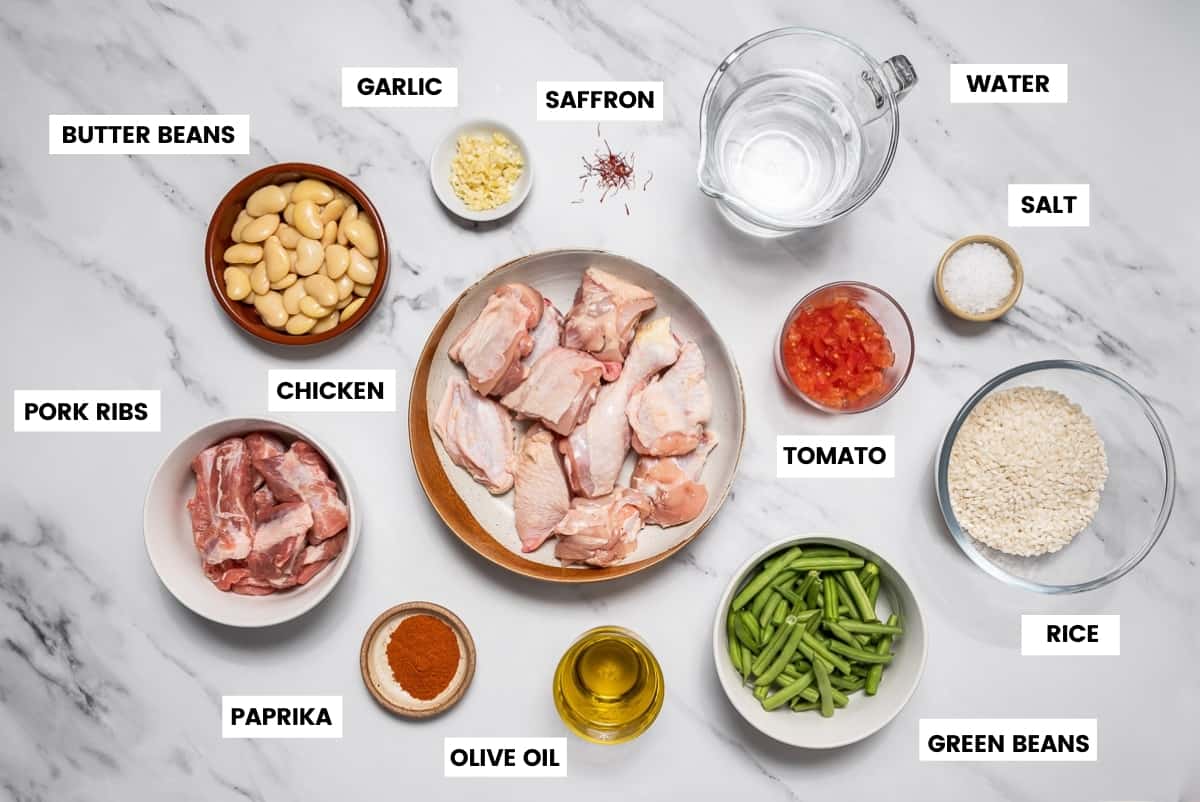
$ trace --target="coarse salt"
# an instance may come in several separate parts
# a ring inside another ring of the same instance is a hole
[[[1007,256],[1001,249],[986,243],[970,243],[956,250],[947,261],[942,277],[943,290],[951,303],[960,310],[973,314],[981,314],[1000,308],[1014,287],[1014,272]]]

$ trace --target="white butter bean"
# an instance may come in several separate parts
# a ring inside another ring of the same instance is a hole
[[[356,283],[353,290],[354,295],[361,297],[366,297],[371,291],[371,286],[362,284]]]
[[[298,276],[293,272],[288,272],[281,280],[271,283],[270,288],[274,290],[283,290],[296,284],[298,280]]]
[[[299,301],[306,296],[303,282],[298,281],[294,283],[283,292],[282,298],[284,306],[287,312],[292,315],[298,314],[300,311]]]
[[[266,269],[265,262],[259,262],[252,270],[250,274],[249,281],[252,290],[258,295],[264,295],[270,291],[270,283]]]
[[[263,259],[263,248],[257,244],[239,243],[228,247],[224,253],[224,261],[231,264],[241,264],[254,265]]]
[[[282,214],[284,221],[290,225],[294,225],[294,216],[295,204],[289,203],[285,208]]]
[[[231,237],[235,243],[239,243],[243,241],[242,236],[242,232],[245,226],[255,218],[242,209],[239,213],[231,229]]]
[[[336,309],[341,310],[343,309],[351,303],[358,299],[354,295],[350,295],[345,298],[341,299],[336,306]]]
[[[307,200],[320,204],[326,204],[334,199],[334,193],[331,187],[318,179],[302,179],[291,192],[291,201],[297,204]]]
[[[269,185],[253,192],[246,202],[245,209],[250,216],[257,217],[273,213],[277,214],[282,211],[288,202],[288,197],[278,185]]]
[[[318,207],[310,200],[303,200],[295,204],[293,219],[290,223],[303,235],[311,239],[318,240],[323,236],[324,228],[321,222]]]
[[[314,298],[323,307],[334,307],[338,299],[337,287],[332,280],[325,276],[319,275],[311,275],[304,279],[306,293]]]
[[[276,231],[276,235],[285,248],[294,249],[302,235],[297,230],[282,221]]]
[[[343,245],[350,244],[346,233],[346,227],[349,223],[357,218],[358,209],[356,205],[350,204],[342,215],[339,224],[337,236],[337,243]]]
[[[350,262],[349,251],[343,246],[335,243],[325,246],[324,260],[327,270],[327,274],[331,279],[338,280],[345,274]]]
[[[348,240],[360,250],[367,258],[374,258],[378,256],[379,252],[378,240],[375,232],[367,220],[360,216],[348,224],[345,230]]]
[[[318,334],[329,330],[335,327],[339,321],[339,313],[336,311],[319,320],[310,333]]]
[[[298,303],[300,312],[308,316],[318,319],[326,317],[333,309],[319,304],[315,298],[309,295],[305,295],[299,299]]]
[[[298,182],[292,181],[280,185],[280,189],[284,192],[285,196],[290,200],[291,194]]]
[[[349,250],[349,262],[347,273],[355,283],[370,285],[376,280],[377,270],[373,263],[362,253],[356,247]]]
[[[281,293],[272,291],[262,295],[256,295],[254,305],[264,323],[270,327],[279,329],[285,326],[289,317],[283,305]]]
[[[245,243],[261,243],[274,233],[279,223],[279,216],[275,214],[268,214],[256,218],[245,226],[242,231],[242,238]]]
[[[347,207],[347,202],[341,197],[336,197],[324,206],[321,212],[321,221],[326,224],[339,221],[342,214]]]
[[[352,296],[355,284],[351,278],[344,274],[334,281],[338,289],[339,303]]]
[[[290,316],[286,323],[286,330],[289,334],[300,335],[307,333],[313,329],[317,322],[317,320],[311,317],[301,314]]]
[[[346,321],[355,315],[363,306],[365,299],[363,298],[358,298],[347,306],[341,311],[341,321]]]
[[[227,267],[224,272],[224,277],[226,288],[226,293],[229,298],[233,300],[238,301],[245,299],[252,292],[248,276],[244,271],[236,267]]]
[[[321,240],[322,246],[327,246],[336,243],[337,223],[334,221],[330,221],[325,224]]]
[[[324,256],[324,250],[318,241],[307,238],[301,238],[295,250],[297,257],[294,268],[297,274],[303,277],[316,273],[321,268]]]
[[[272,235],[266,239],[263,245],[264,257],[266,263],[268,279],[272,282],[277,282],[281,280],[290,272],[290,260],[286,250],[277,236]]]

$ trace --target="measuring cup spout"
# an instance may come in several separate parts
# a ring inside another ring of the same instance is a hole
[[[726,189],[720,182],[710,163],[706,160],[701,162],[698,168],[698,184],[701,191],[709,197],[720,200],[726,198]]]

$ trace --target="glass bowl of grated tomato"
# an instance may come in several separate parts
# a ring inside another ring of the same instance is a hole
[[[910,371],[914,356],[914,337],[909,319],[895,299],[877,287],[860,282],[844,281],[824,285],[804,296],[792,309],[782,327],[775,355],[776,368],[783,383],[796,395],[819,410],[831,413],[856,413],[876,408],[892,397],[904,383]]]

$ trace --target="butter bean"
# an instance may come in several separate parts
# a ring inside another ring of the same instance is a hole
[[[371,291],[371,286],[362,284],[356,283],[353,290],[353,294],[360,297],[366,297]]]
[[[286,323],[286,330],[289,334],[300,335],[307,333],[315,327],[317,320],[311,317],[301,314],[290,316]]]
[[[270,185],[256,190],[247,200],[245,206],[247,213],[254,217],[258,217],[268,214],[277,214],[283,210],[288,202],[288,197],[278,185]]]
[[[355,283],[345,274],[334,281],[338,289],[339,303],[352,296]]]
[[[336,306],[336,309],[341,310],[357,299],[355,295],[350,295],[345,298],[341,299]]]
[[[347,306],[341,311],[341,321],[345,321],[357,314],[364,304],[365,299],[361,298],[358,298]]]
[[[262,295],[256,295],[254,305],[264,323],[270,327],[279,329],[285,326],[289,317],[283,305],[282,297],[279,292],[272,291]]]
[[[318,240],[322,237],[325,227],[321,224],[317,205],[310,200],[304,200],[295,204],[293,215],[294,220],[290,222],[301,234],[311,239]]]
[[[377,276],[377,270],[373,263],[362,254],[356,247],[349,250],[349,262],[347,273],[355,283],[369,285],[373,283]]]
[[[289,203],[284,209],[282,214],[284,221],[290,225],[294,225],[294,214],[295,204]]]
[[[296,284],[298,280],[297,274],[293,272],[288,272],[281,280],[271,283],[270,288],[274,290],[284,290]]]
[[[254,265],[263,259],[263,251],[262,247],[256,244],[238,243],[227,248],[224,253],[224,261],[231,264],[241,264]]]
[[[321,240],[322,246],[327,246],[336,243],[337,223],[334,221],[330,221],[325,224]]]
[[[227,297],[233,300],[237,301],[245,299],[252,292],[248,276],[244,271],[235,267],[227,267],[224,272],[225,285]]]
[[[252,290],[258,295],[264,295],[270,291],[270,283],[267,272],[265,262],[259,262],[252,270],[250,274],[249,281]]]
[[[333,307],[337,303],[338,297],[337,287],[332,280],[325,276],[317,275],[311,275],[304,279],[305,288],[307,295],[312,296],[322,307]]]
[[[244,242],[253,243],[261,243],[274,233],[279,223],[279,216],[275,214],[268,214],[254,219],[242,229],[242,238]]]
[[[358,211],[356,205],[350,204],[340,219],[337,237],[337,243],[346,246],[349,242],[346,232],[346,225],[357,218]]]
[[[313,296],[305,295],[299,299],[298,303],[300,312],[305,315],[318,319],[322,318],[330,314],[333,309],[319,304]]]
[[[335,198],[323,207],[320,216],[322,223],[326,224],[339,221],[342,214],[347,207],[347,202],[340,196]]]
[[[354,245],[368,258],[376,258],[379,253],[378,239],[374,230],[366,219],[360,216],[346,225],[346,234],[349,241]]]
[[[318,321],[311,331],[311,333],[318,334],[329,330],[333,328],[338,324],[340,315],[336,310]]]
[[[300,311],[299,301],[306,296],[303,282],[297,281],[285,290],[282,295],[282,298],[285,309],[291,315],[298,314]]]
[[[327,275],[332,279],[336,280],[341,278],[345,274],[350,262],[349,251],[343,246],[335,243],[325,246],[324,262],[327,268]]]
[[[318,241],[307,238],[301,238],[295,250],[297,257],[294,270],[301,276],[309,276],[317,272],[321,268],[324,256],[324,250]]]
[[[290,271],[290,260],[286,250],[277,236],[272,235],[266,239],[263,245],[264,257],[267,269],[267,276],[272,283],[282,280]]]
[[[253,216],[249,215],[243,208],[239,213],[231,229],[231,237],[235,243],[239,243],[243,241],[242,236],[242,232],[246,225],[253,220]]]
[[[316,179],[303,179],[297,183],[291,194],[291,201],[297,204],[307,200],[320,204],[326,204],[334,199],[334,191],[328,184]]]
[[[297,184],[296,180],[280,185],[280,189],[284,192],[285,196],[290,200],[292,191],[293,191]]]
[[[281,244],[286,248],[290,249],[294,249],[302,235],[295,229],[282,221],[276,231],[276,235],[280,240]]]
[[[288,250],[289,262],[290,270],[294,271],[298,258],[297,252],[294,250]]]

